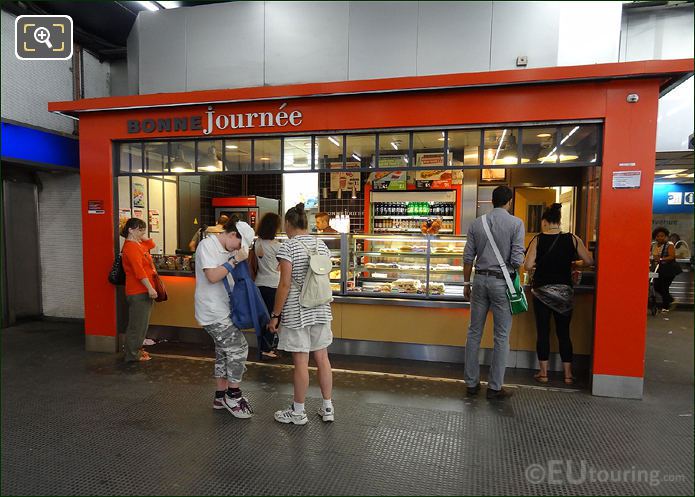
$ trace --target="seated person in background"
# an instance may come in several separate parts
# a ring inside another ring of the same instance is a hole
[[[317,232],[319,233],[330,234],[337,233],[337,231],[329,225],[330,217],[328,213],[324,212],[318,212],[315,216]]]
[[[206,234],[218,234],[224,232],[224,225],[229,221],[229,217],[223,214],[218,217],[215,226],[208,227],[204,230]],[[193,237],[189,243],[189,249],[192,253],[196,250],[197,246],[200,242],[203,228],[196,231]]]
[[[674,244],[675,248],[676,259],[691,259],[691,252],[688,245],[685,241],[681,239],[679,235],[675,233],[671,233],[669,240]]]

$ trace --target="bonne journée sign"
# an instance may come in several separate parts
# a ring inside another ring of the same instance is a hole
[[[208,107],[204,115],[185,117],[131,119],[127,120],[127,130],[128,134],[143,133],[155,133],[189,131],[198,131],[205,135],[209,135],[216,131],[273,127],[297,127],[302,124],[303,116],[302,112],[298,110],[285,110],[288,104],[284,103],[275,111],[222,114],[217,114],[212,105]]]

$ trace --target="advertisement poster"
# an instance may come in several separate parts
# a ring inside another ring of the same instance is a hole
[[[125,209],[121,208],[120,210],[119,208],[119,231],[122,229],[125,224],[131,217],[131,210],[129,209]]]
[[[432,188],[436,189],[443,188],[451,188],[453,176],[451,170],[418,170],[416,173],[416,186],[419,188]],[[425,166],[444,166],[443,159],[443,153],[418,153],[416,157],[416,166],[420,167]],[[453,155],[450,151],[448,155],[448,162],[451,163],[453,159]]]
[[[506,178],[506,169],[492,168],[488,169],[482,169],[481,176],[481,180],[484,181],[494,182],[495,181],[504,181]]]
[[[155,209],[151,209],[149,212],[149,219],[148,217],[149,225],[149,231],[155,233],[160,231],[160,216],[159,211]]]
[[[140,219],[144,221],[144,210],[142,209],[133,209],[133,217],[136,218]]]
[[[345,191],[352,191],[354,187],[356,192],[361,190],[361,172],[336,172],[334,173],[330,173],[330,192]],[[348,168],[358,168],[361,166],[360,162],[346,162],[345,167]],[[329,167],[332,169],[338,169],[343,168],[342,163],[330,163]]]
[[[370,180],[373,184],[373,190],[385,190],[398,191],[407,189],[407,172],[402,170],[390,172],[378,172],[370,174]],[[406,168],[408,164],[406,155],[379,155],[379,167],[392,168]]]
[[[133,207],[145,207],[145,189],[144,182],[133,180],[132,187],[132,203]]]

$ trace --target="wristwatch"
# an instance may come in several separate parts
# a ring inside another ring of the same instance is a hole
[[[277,318],[279,321],[281,317],[281,313],[276,315],[277,314],[271,313],[270,316],[271,320]]]

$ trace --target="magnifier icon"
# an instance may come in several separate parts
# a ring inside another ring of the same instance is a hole
[[[46,44],[49,49],[52,49],[52,45],[50,41],[50,32],[47,28],[43,27],[38,27],[34,32],[34,38],[36,42]]]

